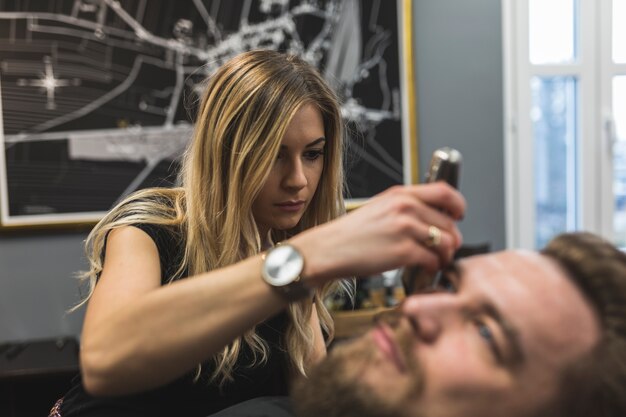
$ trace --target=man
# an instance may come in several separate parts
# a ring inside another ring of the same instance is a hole
[[[308,378],[299,382],[293,392],[293,406],[299,417],[325,416],[358,417],[407,416],[417,417],[518,416],[585,416],[589,417],[626,416],[626,255],[596,236],[587,233],[564,234],[554,239],[540,254],[520,251],[509,251],[467,258],[444,272],[439,282],[439,291],[412,295],[405,300],[391,324],[381,323],[365,336],[336,347]]]
[[[401,306],[366,335],[335,347],[325,360],[295,386],[292,395],[292,406],[299,417],[567,417],[626,417],[626,255],[607,242],[587,232],[558,235],[542,252],[508,251],[466,258],[446,270],[437,280],[435,291],[419,291],[409,296]],[[219,413],[214,417],[282,417],[291,415],[290,405],[282,398],[264,398],[249,401]]]

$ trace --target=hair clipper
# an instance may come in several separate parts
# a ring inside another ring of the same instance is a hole
[[[455,188],[458,188],[458,186],[462,156],[458,150],[448,147],[442,147],[433,152],[428,170],[424,182],[429,183],[439,181],[444,181]],[[402,282],[406,295],[413,293],[415,289],[417,280],[422,268],[418,266],[405,267],[402,273]]]

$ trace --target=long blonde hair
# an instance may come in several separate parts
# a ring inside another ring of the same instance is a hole
[[[292,117],[304,104],[313,104],[322,114],[326,140],[323,170],[316,193],[298,225],[291,230],[271,231],[271,239],[275,242],[286,239],[301,231],[332,220],[345,212],[343,199],[344,181],[342,162],[343,146],[343,128],[338,100],[316,69],[298,57],[267,50],[258,50],[240,54],[223,65],[208,79],[197,115],[193,138],[183,158],[179,189],[144,189],[121,202],[97,224],[88,237],[86,247],[91,269],[83,275],[89,282],[89,299],[102,268],[101,258],[107,233],[112,229],[131,224],[149,223],[169,226],[182,237],[185,244],[183,260],[169,280],[180,278],[185,271],[191,276],[229,265],[259,253],[265,236],[260,236],[252,214],[252,205],[266,180],[278,153],[282,138]],[[312,349],[313,333],[309,325],[311,310],[315,307],[324,331],[331,339],[334,332],[332,319],[323,302],[327,294],[338,286],[330,285],[317,291],[313,299],[289,305],[290,322],[283,340],[292,366],[302,374],[306,373],[306,360]],[[268,346],[253,329],[228,345],[214,357],[215,367],[212,378],[222,384],[230,380],[243,343],[251,347],[257,364],[268,360]]]

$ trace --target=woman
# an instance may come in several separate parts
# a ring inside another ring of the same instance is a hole
[[[254,397],[287,394],[290,378],[306,374],[307,369],[325,355],[325,338],[332,338],[333,322],[322,301],[339,278],[372,274],[415,262],[432,269],[449,260],[461,240],[454,221],[462,215],[465,202],[457,192],[443,184],[392,188],[352,214],[333,220],[343,214],[342,125],[337,99],[316,70],[298,58],[270,51],[251,51],[235,57],[210,77],[198,112],[195,133],[183,162],[181,188],[143,190],[121,202],[95,227],[88,239],[90,293],[81,341],[81,374],[58,408],[63,416],[207,415],[231,405]],[[275,242],[286,243],[271,250]]]

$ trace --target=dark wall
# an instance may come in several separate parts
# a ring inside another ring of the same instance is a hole
[[[494,249],[504,248],[505,242],[503,147],[503,128],[500,0],[413,0],[414,40],[418,97],[420,167],[423,172],[433,150],[442,146],[454,146],[463,153],[464,163],[460,187],[468,201],[468,212],[460,227],[468,243],[490,242]],[[79,334],[83,312],[66,314],[66,310],[79,300],[78,289],[73,274],[86,266],[81,245],[87,233],[47,233],[0,235],[0,343],[4,341],[39,339]]]

